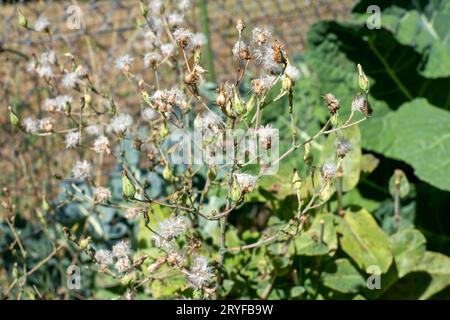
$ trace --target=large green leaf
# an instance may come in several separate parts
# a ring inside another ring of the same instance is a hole
[[[399,278],[414,270],[421,261],[426,251],[426,239],[419,231],[411,228],[405,228],[391,236],[391,243],[398,274]]]
[[[387,29],[392,32],[397,40],[402,44],[413,47],[415,51],[421,54],[422,58],[419,71],[423,76],[431,78],[446,77],[450,76],[450,39],[449,35],[450,23],[450,2],[446,0],[416,1],[392,0],[363,0],[353,9],[355,16],[359,16],[362,21],[366,20],[371,13],[365,12],[370,5],[378,5],[381,10],[381,21],[382,27]]]
[[[402,105],[399,110],[391,113],[380,119],[367,124],[364,129],[363,143],[366,148],[383,154],[388,157],[404,161],[414,168],[416,176],[428,183],[441,189],[450,191],[450,176],[446,173],[450,172],[450,112],[431,106],[425,99],[417,99],[409,103]]]
[[[439,253],[431,252],[426,252],[421,260],[414,270],[398,281],[385,292],[382,297],[384,299],[429,299],[434,295],[442,291],[450,286],[450,259],[446,256]]]
[[[360,268],[366,271],[369,266],[377,266],[383,274],[388,270],[392,262],[393,258],[388,237],[378,225],[370,213],[364,209],[362,209],[356,212],[346,211],[344,218],[337,218],[338,224],[337,229],[341,236],[339,241],[344,252],[348,254],[356,263]]]
[[[307,62],[318,75],[322,93],[333,92],[341,101],[341,113],[349,112],[351,101],[358,85],[357,84],[356,64],[361,63],[370,81],[370,91],[375,116],[379,116],[384,113],[379,111],[387,106],[392,109],[396,109],[403,103],[412,100],[416,97],[423,97],[429,100],[432,104],[445,108],[450,108],[450,99],[448,93],[448,78],[430,79],[420,74],[418,70],[423,57],[410,46],[399,43],[393,34],[386,29],[374,30],[368,29],[365,23],[341,23],[330,21],[332,22],[319,22],[310,29],[308,36],[309,48],[306,55]]]
[[[322,274],[321,277],[324,285],[332,289],[342,293],[355,293],[359,291],[363,287],[366,285],[366,282],[362,276],[359,272],[351,263],[348,259],[339,259],[327,265]]]

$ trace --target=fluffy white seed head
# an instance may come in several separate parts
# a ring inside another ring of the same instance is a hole
[[[284,74],[286,76],[290,79],[295,82],[295,81],[299,80],[300,76],[300,72],[298,68],[289,64],[285,69]]]
[[[79,75],[75,72],[69,72],[71,73],[66,73],[62,78],[62,85],[66,88],[75,88],[79,79],[78,76]]]
[[[131,65],[132,65],[134,61],[134,57],[131,56],[127,54],[124,55],[119,57],[118,57],[115,62],[115,67],[120,70],[123,70],[128,71]]]
[[[207,259],[201,256],[197,256],[194,260],[192,265],[189,271],[188,281],[191,286],[195,288],[202,288],[209,284],[213,276],[212,270],[208,265]]]
[[[114,117],[111,121],[109,125],[109,129],[113,131],[114,133],[119,134],[123,134],[131,127],[133,123],[133,119],[130,115],[126,114],[119,114]]]
[[[50,24],[48,18],[42,15],[35,21],[34,26],[34,30],[40,32],[49,28]]]
[[[118,258],[130,256],[131,250],[129,243],[128,243],[123,240],[114,245],[112,249],[113,253],[114,256]]]
[[[336,165],[334,163],[330,162],[326,162],[326,163],[322,165],[321,169],[321,173],[322,177],[325,181],[329,181],[335,178],[337,171]]]
[[[236,173],[235,176],[236,179],[242,192],[247,193],[247,192],[251,192],[255,186],[258,178],[255,176],[249,174],[241,173]]]
[[[123,256],[118,259],[115,265],[116,270],[120,273],[124,273],[128,271],[131,267],[131,261],[128,256]]]
[[[94,201],[98,203],[106,203],[107,201],[111,196],[111,192],[108,188],[102,187],[96,187],[94,191]]]
[[[103,267],[106,267],[112,264],[113,262],[113,257],[110,251],[105,249],[101,249],[96,251],[95,256],[96,261]]]

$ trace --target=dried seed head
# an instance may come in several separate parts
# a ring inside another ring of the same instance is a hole
[[[329,93],[328,93],[326,94],[325,94],[324,98],[327,104],[330,114],[334,115],[335,114],[336,114],[340,107],[340,105],[339,101],[333,94]]]
[[[239,41],[234,44],[232,51],[234,59],[249,60],[251,57],[250,51],[248,46],[245,42],[241,41]]]
[[[268,42],[271,36],[271,34],[270,30],[266,27],[257,27],[253,29],[252,34],[253,41],[257,44],[260,45],[264,44]]]
[[[321,168],[321,174],[323,179],[328,182],[329,181],[333,179],[336,175],[337,171],[336,165],[334,163],[328,162],[324,164],[323,164]]]
[[[372,108],[370,104],[366,98],[357,93],[354,97],[352,101],[352,109],[353,111],[357,111],[363,113],[366,117],[370,117],[371,116],[373,112]]]
[[[282,49],[282,45],[276,42],[275,41],[272,45],[273,53],[273,61],[277,63],[281,63],[284,64],[286,63],[286,59],[285,54]]]

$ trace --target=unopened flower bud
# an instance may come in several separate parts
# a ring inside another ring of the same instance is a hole
[[[216,103],[219,107],[223,108],[225,105],[227,101],[227,99],[225,91],[222,86],[220,89],[219,87],[218,95],[216,99]]]
[[[245,105],[243,101],[241,99],[237,91],[238,90],[234,90],[234,100],[233,98],[234,109],[237,116],[238,116],[242,115],[245,111]]]
[[[21,10],[18,10],[19,25],[22,27],[27,28],[28,26],[28,21],[27,19],[23,14]]]
[[[292,181],[292,185],[293,187],[297,192],[300,191],[300,190],[302,186],[302,182],[300,176],[298,175],[298,171],[295,169],[294,169]]]
[[[310,166],[312,163],[313,159],[313,155],[311,151],[311,147],[310,143],[306,143],[305,146],[304,160],[307,165]]]
[[[121,280],[121,284],[124,286],[129,286],[133,284],[136,280],[137,279],[136,274],[135,272],[131,272],[133,273],[128,273],[123,276]]]
[[[82,239],[79,243],[80,248],[84,250],[87,249],[91,241],[91,237],[87,237],[87,238]]]
[[[20,122],[20,120],[17,114],[12,110],[11,106],[8,106],[10,120],[11,122],[14,126],[18,126]]]
[[[134,185],[125,172],[123,172],[122,175],[122,188],[124,196],[128,198],[132,198],[134,197],[136,193],[136,189]]]
[[[359,81],[359,86],[361,89],[362,90],[367,93],[369,90],[369,81],[364,72],[361,65],[359,64],[357,64],[358,75]]]
[[[242,192],[239,184],[236,178],[234,178],[234,179],[231,190],[231,200],[236,203],[237,203],[241,200],[242,196]]]
[[[173,178],[172,172],[169,166],[170,165],[166,165],[163,170],[163,178],[168,181],[172,180],[172,176]]]

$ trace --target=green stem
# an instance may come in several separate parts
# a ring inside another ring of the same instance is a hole
[[[208,72],[208,80],[215,83],[215,78],[214,65],[213,56],[211,46],[211,35],[209,29],[209,19],[207,5],[207,0],[200,0],[200,18],[203,32],[207,38],[207,42],[205,50],[205,56],[206,64]]]

